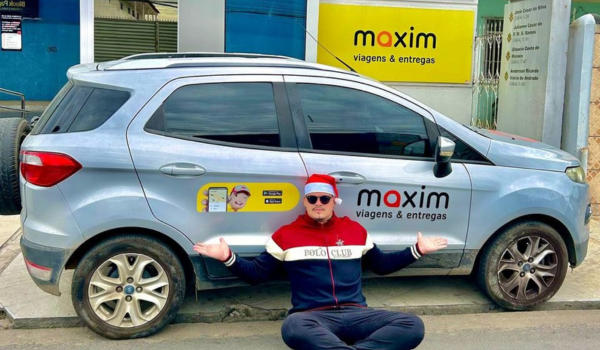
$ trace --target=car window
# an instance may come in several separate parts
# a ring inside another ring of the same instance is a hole
[[[280,147],[279,129],[274,98],[273,87],[271,83],[218,83],[216,84],[202,84],[185,86],[178,89],[169,96],[163,105],[151,119],[146,126],[154,129],[163,128],[167,135],[190,137],[218,141],[272,147]],[[155,119],[163,117],[162,123]]]
[[[39,134],[62,133],[66,132],[75,115],[79,112],[85,102],[93,90],[91,87],[79,86],[74,86],[68,93],[45,124]]]
[[[39,134],[55,111],[61,103],[69,91],[72,89],[73,85],[68,81],[61,89],[41,115],[40,118],[33,129],[31,133],[33,135]]]
[[[103,124],[108,119],[131,97],[129,92],[95,88],[69,127],[68,132],[88,131],[96,128]]]
[[[77,85],[70,88],[63,99],[59,103],[55,109],[43,116],[38,129],[40,134],[59,133],[85,131],[94,129],[101,125],[113,115],[130,97],[130,93],[121,91],[88,87]]]
[[[455,150],[452,159],[457,160],[487,161],[486,159],[473,149],[461,140],[440,126],[439,128],[441,136],[445,137],[451,140],[455,143]]]
[[[425,157],[431,156],[425,125],[422,116],[403,106],[379,96],[366,92],[348,88],[334,86],[310,84],[298,84],[297,88],[300,98],[313,149],[329,151],[386,155]]]

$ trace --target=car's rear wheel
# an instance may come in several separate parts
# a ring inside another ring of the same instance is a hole
[[[72,302],[77,313],[88,327],[100,335],[113,339],[125,339],[143,337],[156,333],[172,320],[176,314],[185,296],[186,285],[184,269],[172,250],[159,241],[150,237],[135,235],[120,235],[104,241],[92,249],[83,257],[74,274],[72,288]]]
[[[505,228],[483,251],[476,277],[480,288],[493,300],[504,308],[511,310],[527,310],[545,302],[554,296],[564,281],[568,266],[568,255],[565,243],[557,231],[545,223],[531,221],[518,223]]]
[[[23,141],[30,131],[30,127],[26,120],[22,118],[2,118],[0,121],[0,215],[15,215],[20,213],[21,209],[21,200],[19,182],[19,159],[20,147]]]

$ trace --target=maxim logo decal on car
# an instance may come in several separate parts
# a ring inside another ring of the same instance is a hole
[[[406,191],[403,191],[406,200],[401,205],[402,197],[398,191],[394,190],[387,191],[383,196],[383,203],[388,207],[393,207],[397,208],[401,206],[404,208],[409,205],[413,208],[431,208],[434,203],[437,210],[443,205],[444,209],[447,209],[449,204],[449,195],[445,192],[433,192],[425,193],[426,186],[421,186],[422,192],[414,191],[412,194]],[[373,204],[378,207],[381,205],[382,193],[378,190],[371,190],[363,189],[358,193],[357,205],[361,206],[363,197],[366,197],[366,205],[370,206]],[[376,201],[372,201],[374,197]]]
[[[448,209],[450,198],[449,194],[445,192],[426,191],[427,186],[421,186],[421,191],[403,191],[403,194],[396,190],[390,190],[382,194],[381,191],[375,189],[371,190],[364,189],[358,192],[357,206],[365,205],[368,207],[374,206],[379,207],[383,205],[388,208],[427,209]],[[440,220],[446,220],[446,214],[415,212],[409,212],[404,214],[402,211],[398,211],[394,217],[400,219],[404,218],[411,219],[424,219],[433,221]],[[363,209],[356,212],[357,217],[367,217],[372,219],[379,218],[393,218],[394,212],[378,211],[368,211]]]

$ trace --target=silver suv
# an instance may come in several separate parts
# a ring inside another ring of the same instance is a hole
[[[358,74],[285,57],[236,54],[146,54],[100,64],[77,65],[68,71],[68,80],[27,137],[28,123],[19,119],[0,120],[3,138],[1,215],[20,213],[23,227],[22,250],[31,277],[46,292],[60,296],[58,282],[63,269],[75,269],[71,298],[78,314],[89,328],[109,338],[133,338],[155,333],[174,317],[189,287],[199,289],[222,288],[241,284],[221,263],[194,253],[194,242],[215,242],[223,236],[237,254],[248,257],[260,255],[270,234],[303,212],[301,192],[309,173],[328,173],[337,179],[343,204],[336,207],[337,214],[358,220],[383,250],[401,249],[414,243],[417,231],[448,238],[448,249],[426,256],[399,274],[473,274],[482,290],[501,306],[513,310],[526,310],[550,299],[562,285],[568,266],[579,266],[586,256],[591,212],[585,174],[576,158],[549,145],[516,136],[461,125],[396,90]],[[20,189],[17,182],[19,143],[20,147]]]

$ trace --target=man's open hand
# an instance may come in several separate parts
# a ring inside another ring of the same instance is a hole
[[[224,262],[229,258],[231,253],[230,249],[224,239],[220,237],[219,241],[221,242],[218,244],[210,244],[198,243],[194,245],[193,249],[198,253],[215,259]]]
[[[417,238],[418,248],[422,254],[427,254],[447,247],[448,242],[446,238],[438,237],[429,237],[427,238],[422,235],[421,232],[417,232]]]

